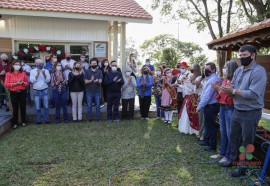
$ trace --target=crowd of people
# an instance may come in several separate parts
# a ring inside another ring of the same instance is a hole
[[[10,90],[10,97],[13,109],[12,127],[17,128],[18,124],[18,107],[20,107],[22,126],[25,126],[26,108],[26,102],[29,98],[29,83],[33,83],[33,94],[37,118],[37,124],[50,123],[49,116],[49,103],[55,107],[55,123],[61,123],[60,110],[63,109],[63,119],[65,123],[69,122],[67,108],[68,102],[71,97],[72,109],[72,118],[74,122],[82,120],[82,111],[83,99],[87,100],[88,123],[93,121],[92,105],[95,104],[95,121],[100,121],[100,110],[101,100],[107,103],[107,122],[120,122],[119,106],[122,102],[122,119],[133,120],[134,114],[135,95],[138,94],[141,120],[148,120],[152,94],[156,104],[156,118],[162,120],[168,125],[173,122],[173,113],[176,112],[178,117],[178,128],[180,133],[195,135],[198,139],[198,145],[205,146],[204,151],[214,153],[213,158],[220,158],[220,167],[230,167],[238,158],[238,150],[241,145],[253,144],[257,125],[262,113],[267,76],[265,69],[256,62],[257,51],[253,45],[243,45],[239,51],[241,67],[234,60],[227,61],[222,71],[223,76],[219,78],[215,63],[209,62],[202,68],[197,64],[190,65],[186,62],[177,62],[175,69],[168,68],[165,63],[155,69],[148,58],[138,74],[138,67],[135,61],[135,55],[131,54],[123,72],[117,65],[116,61],[109,62],[106,58],[101,63],[95,58],[90,59],[88,64],[85,56],[81,54],[79,62],[72,60],[68,52],[66,58],[59,63],[56,56],[51,55],[46,65],[40,58],[35,61],[36,68],[32,69],[26,66],[24,59],[15,60],[11,65],[5,53],[1,55],[0,76],[2,83],[0,87],[1,92],[5,87]],[[216,119],[219,113],[220,128],[220,151],[217,155],[217,134]],[[232,176],[237,177],[246,173],[244,167],[239,167],[232,172]],[[42,107],[44,111],[43,118],[41,112]]]

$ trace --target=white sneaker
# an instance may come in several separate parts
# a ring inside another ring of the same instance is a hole
[[[25,127],[27,125],[24,123],[22,123],[22,126]]]
[[[224,157],[218,162],[221,164],[227,162],[229,160],[225,157]]]
[[[218,154],[210,156],[211,159],[218,159],[222,157],[221,155]]]
[[[148,116],[147,118],[146,116],[145,120],[149,120]]]
[[[16,129],[17,127],[17,125],[15,125],[14,124],[13,129]]]

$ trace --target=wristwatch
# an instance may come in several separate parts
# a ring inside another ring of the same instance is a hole
[[[236,89],[233,89],[232,94],[233,95],[237,94],[236,93]]]

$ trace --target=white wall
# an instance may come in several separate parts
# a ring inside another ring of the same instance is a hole
[[[44,17],[15,16],[8,16],[3,16],[4,21],[4,25],[0,25],[0,37],[12,38],[15,40],[29,40],[27,41],[36,40],[43,41],[74,42],[78,42],[101,41],[108,41],[108,22],[106,21],[81,20],[77,19],[48,18]]]

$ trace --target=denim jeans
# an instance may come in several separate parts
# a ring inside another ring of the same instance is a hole
[[[161,110],[160,106],[161,108],[161,95],[154,95],[155,99],[156,106],[157,112],[157,117],[161,117],[164,118],[165,116],[164,117],[164,112],[165,111]]]
[[[121,95],[121,93],[111,93],[107,92],[107,119],[109,120],[113,120],[112,115],[114,116],[114,120],[119,120],[119,107]]]
[[[216,118],[219,111],[219,104],[209,104],[204,107],[204,122],[205,130],[204,141],[212,150],[216,150],[217,140],[217,135],[216,122]]]
[[[53,86],[52,88],[51,83],[48,84],[49,91],[50,95],[49,93],[49,99],[50,105],[54,107],[55,105],[54,100],[55,100],[53,96],[54,96]]]
[[[86,92],[87,103],[88,113],[88,120],[92,120],[93,116],[92,115],[92,108],[93,98],[95,102],[96,112],[96,119],[99,120],[100,120],[100,104],[101,92],[94,93],[90,92]]]
[[[44,89],[46,90],[40,90],[42,91],[36,90],[32,91],[34,92],[34,98],[36,110],[37,120],[37,122],[42,122],[41,109],[41,102],[42,100],[44,111],[44,120],[45,122],[49,122],[49,116],[48,99],[48,89]]]
[[[63,109],[64,121],[66,123],[68,122],[68,118],[67,105],[67,101],[66,96],[67,98],[67,93],[66,88],[62,88],[60,93],[58,90],[59,89],[53,89],[53,95],[55,107],[55,121],[56,123],[60,123],[61,122],[60,111],[61,107]]]
[[[219,116],[220,128],[221,139],[220,144],[220,155],[223,156],[225,156],[228,160],[230,157],[230,153],[231,149],[230,142],[229,136],[230,138],[230,126],[231,128],[230,122],[231,118],[234,108],[233,106],[228,106],[224,105],[226,106],[220,106]]]

